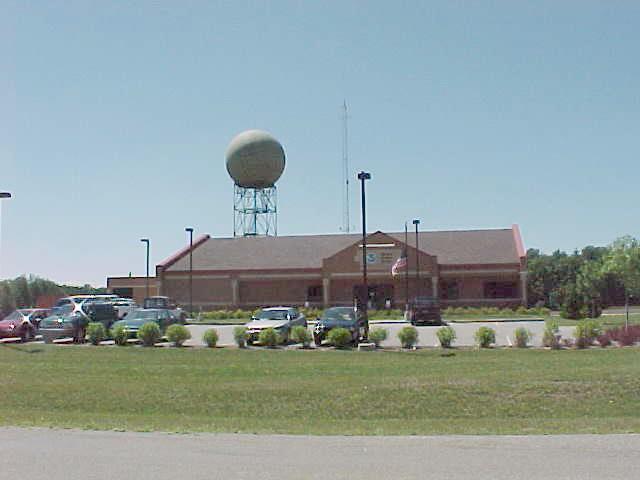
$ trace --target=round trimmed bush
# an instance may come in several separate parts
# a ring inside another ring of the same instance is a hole
[[[379,347],[382,342],[387,339],[388,333],[387,329],[381,328],[373,328],[369,333],[369,340],[374,343],[376,347]]]
[[[264,328],[260,333],[258,339],[259,339],[259,343],[263,345],[263,346],[274,347],[278,344],[279,337],[275,329],[271,328]]]
[[[482,348],[490,348],[491,344],[495,343],[495,330],[489,327],[483,326],[476,331],[475,336],[476,343]]]
[[[418,332],[416,328],[412,326],[404,326],[398,333],[398,337],[400,341],[403,348],[411,348],[417,344],[418,338]]]
[[[574,332],[574,336],[576,340],[576,348],[585,348],[592,345],[601,332],[599,325],[596,321],[592,320],[583,320],[577,324]]]
[[[121,346],[127,345],[128,338],[128,334],[124,325],[120,324],[115,327],[111,330],[111,336],[114,340],[115,344]]]
[[[306,349],[310,345],[312,338],[311,334],[308,329],[301,325],[297,325],[292,329],[291,336],[295,343],[301,343]]]
[[[337,348],[343,348],[349,345],[352,340],[352,336],[350,331],[344,328],[332,328],[327,335],[328,342],[333,345]]]
[[[236,326],[233,330],[234,341],[239,348],[244,348],[246,344],[247,336],[247,328],[244,326]]]
[[[214,329],[209,329],[204,332],[203,337],[203,342],[208,346],[206,347],[215,348],[219,339],[218,332]]]
[[[161,334],[160,329],[157,323],[153,322],[147,322],[140,327],[137,333],[137,338],[142,342],[143,346],[152,346],[161,339]]]
[[[456,338],[456,333],[454,329],[448,325],[437,330],[437,336],[439,341],[442,348],[451,348],[453,343]]]
[[[97,345],[106,338],[106,331],[103,324],[99,322],[93,322],[88,324],[87,329],[87,335],[90,341],[93,345]]]
[[[528,344],[531,340],[533,335],[530,331],[523,327],[519,327],[514,331],[515,339],[515,343],[518,348],[526,348]]]
[[[183,325],[179,324],[173,324],[168,327],[166,333],[167,339],[177,347],[181,347],[185,341],[191,338],[191,334],[189,330]]]

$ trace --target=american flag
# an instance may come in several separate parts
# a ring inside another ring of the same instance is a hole
[[[407,266],[407,257],[405,252],[403,252],[403,253],[396,261],[393,265],[391,270],[392,276],[396,276],[400,274],[401,270],[405,269]]]

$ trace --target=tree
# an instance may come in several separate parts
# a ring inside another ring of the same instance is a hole
[[[619,278],[625,289],[626,323],[628,327],[628,300],[630,295],[636,296],[640,296],[640,242],[636,239],[630,236],[625,236],[617,239],[610,247],[608,254],[604,257],[603,268],[604,273],[613,273]]]
[[[592,260],[583,263],[576,277],[576,286],[577,294],[582,297],[590,318],[596,318],[600,316],[602,311],[602,292],[605,286],[602,264],[601,260]]]

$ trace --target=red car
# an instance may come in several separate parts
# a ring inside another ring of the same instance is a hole
[[[32,340],[35,336],[41,319],[47,316],[49,310],[43,309],[18,309],[0,321],[0,338],[19,337],[24,341]]]

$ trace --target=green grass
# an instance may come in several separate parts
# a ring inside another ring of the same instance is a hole
[[[95,429],[323,434],[489,434],[640,432],[640,348],[591,349],[584,351],[514,350],[426,350],[415,352],[304,351],[24,345],[0,345],[1,425],[68,427]]]
[[[599,323],[601,327],[605,329],[619,327],[625,325],[625,314],[616,314],[614,315],[610,315],[602,316],[596,319],[595,320]],[[575,326],[580,321],[576,320],[565,319],[560,317],[553,317],[558,320],[560,326]],[[629,324],[640,324],[640,314],[634,314],[629,314]]]

